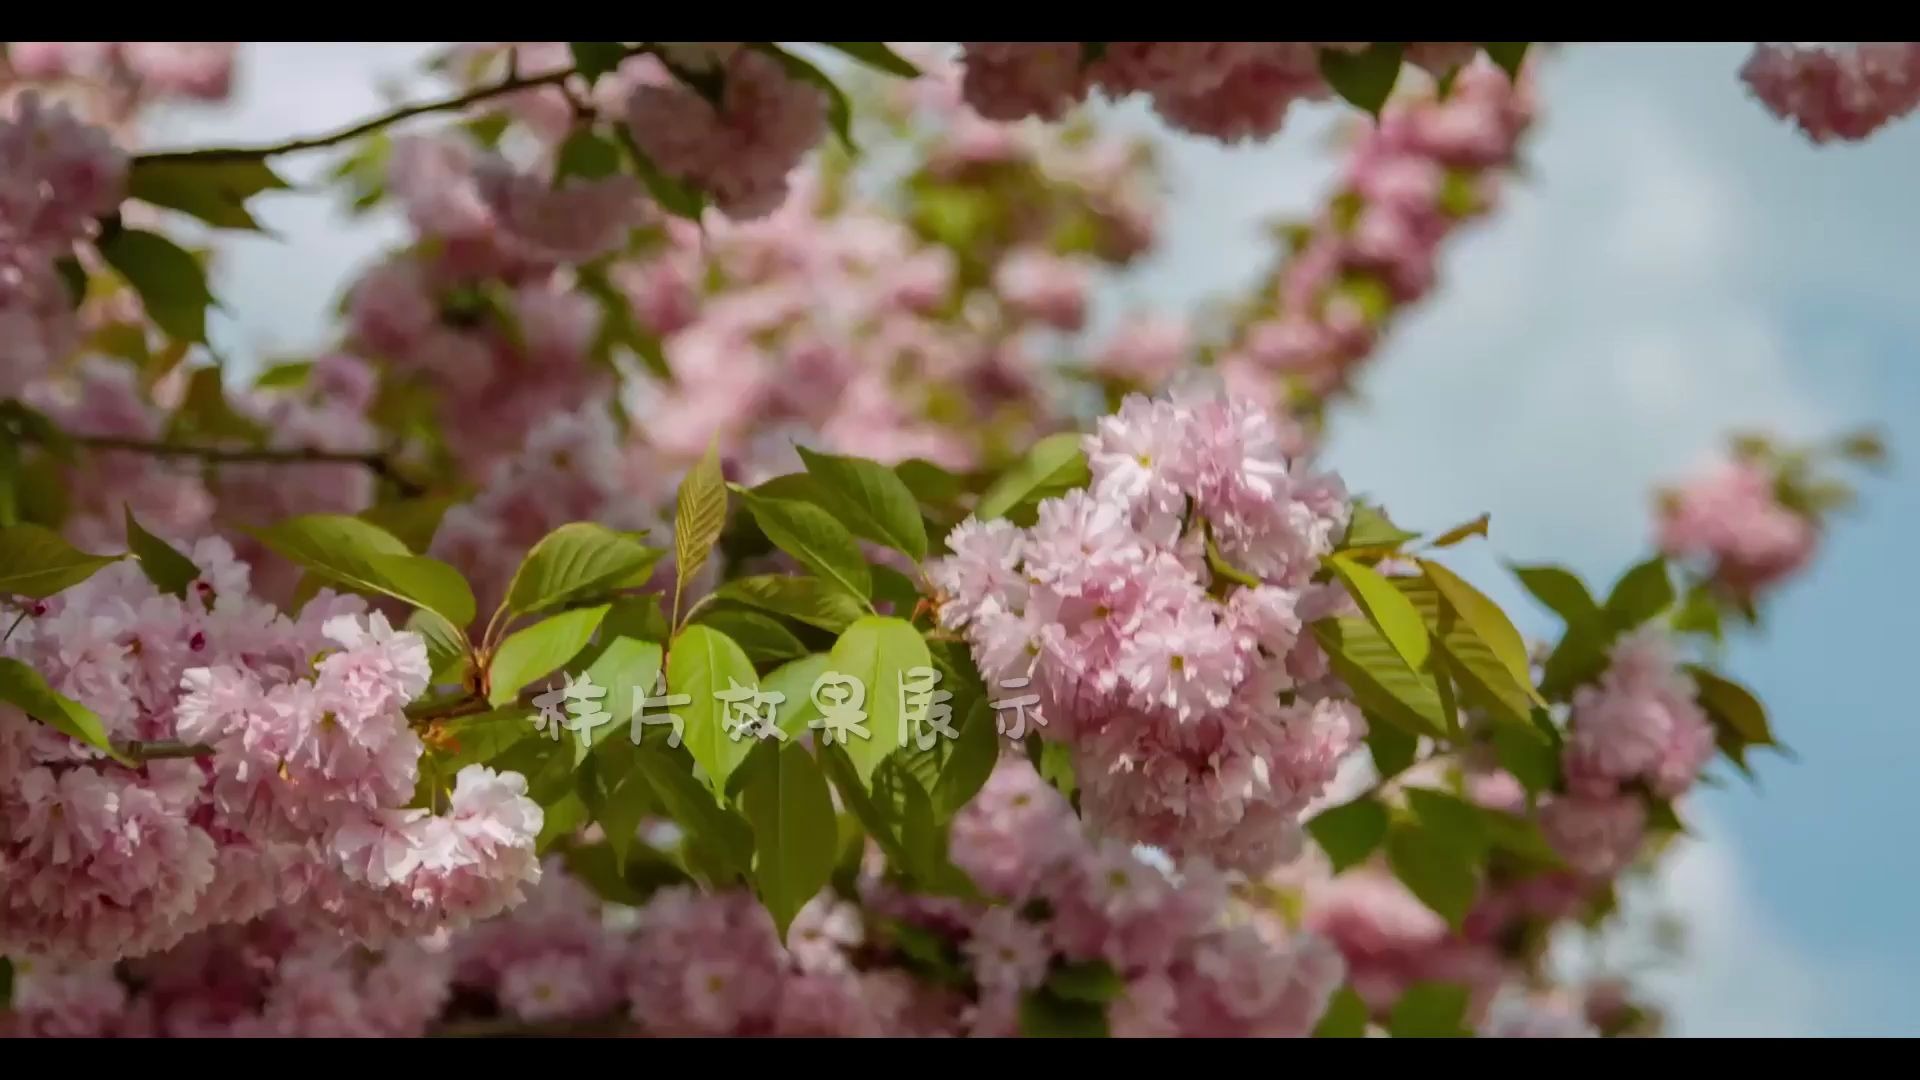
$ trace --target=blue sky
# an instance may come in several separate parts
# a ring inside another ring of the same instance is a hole
[[[1740,46],[1588,45],[1563,48],[1541,72],[1541,121],[1528,148],[1527,175],[1504,208],[1447,251],[1439,295],[1403,320],[1365,383],[1366,400],[1340,417],[1327,460],[1412,526],[1441,527],[1490,510],[1492,539],[1461,559],[1480,581],[1498,582],[1495,559],[1562,561],[1604,583],[1646,548],[1650,486],[1685,471],[1737,426],[1815,437],[1875,422],[1891,437],[1894,472],[1865,484],[1862,508],[1832,529],[1816,569],[1773,604],[1764,636],[1731,649],[1732,672],[1759,691],[1800,760],[1763,759],[1758,790],[1737,783],[1703,795],[1689,808],[1700,836],[1634,911],[1676,910],[1692,927],[1684,963],[1650,977],[1686,1034],[1920,1034],[1920,928],[1904,901],[1920,881],[1906,801],[1920,745],[1908,676],[1920,590],[1909,553],[1920,522],[1920,380],[1912,356],[1920,341],[1914,253],[1919,250],[1920,118],[1859,146],[1815,148],[1746,99],[1737,80]],[[1109,302],[1178,309],[1246,282],[1267,260],[1262,220],[1311,208],[1331,177],[1331,109],[1300,110],[1281,139],[1256,149],[1171,140],[1168,161],[1175,190],[1165,251]],[[215,284],[235,314],[216,330],[236,360],[314,345],[344,275],[388,234],[384,225],[341,228],[320,198],[280,198],[263,217],[292,244],[247,240],[219,267]],[[250,46],[236,108],[170,122],[166,141],[199,142],[323,129],[376,108],[372,75],[405,72],[414,46]],[[1504,583],[1499,594],[1543,634],[1554,625]],[[1121,123],[1153,129],[1142,109],[1123,109]]]

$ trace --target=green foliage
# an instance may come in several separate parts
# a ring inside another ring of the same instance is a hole
[[[1423,820],[1392,824],[1387,839],[1387,861],[1395,874],[1414,895],[1456,929],[1461,927],[1479,886],[1473,836],[1455,836]]]
[[[1368,747],[1376,769],[1382,778],[1390,778],[1404,771],[1411,766],[1417,756],[1419,740],[1417,736],[1400,727],[1377,722],[1369,724],[1367,739]]]
[[[771,542],[793,556],[822,579],[837,584],[861,600],[866,600],[872,594],[872,576],[852,533],[828,512],[813,504],[796,500],[770,498],[737,487],[755,521]]]
[[[869,615],[852,624],[840,637],[831,651],[831,670],[854,680],[864,688],[865,739],[856,732],[844,747],[862,783],[870,785],[876,766],[901,745],[903,724],[900,689],[903,676],[913,668],[930,667],[933,663],[923,636],[903,619]]]
[[[201,367],[192,371],[180,404],[169,419],[167,437],[169,441],[218,440],[237,440],[258,444],[264,437],[264,430],[258,423],[238,412],[227,398],[219,369],[214,367]]]
[[[997,731],[990,704],[985,697],[978,697],[964,714],[956,707],[957,735],[932,791],[933,809],[940,821],[950,819],[984,787],[997,763],[1000,749]]]
[[[1389,1034],[1395,1038],[1448,1038],[1471,1037],[1465,1025],[1468,996],[1465,986],[1447,983],[1421,982],[1409,987],[1394,1005],[1388,1026]]]
[[[1480,42],[1481,46],[1489,58],[1506,72],[1510,79],[1517,79],[1520,70],[1529,47],[1530,42]]]
[[[601,644],[589,647],[570,669],[577,668],[596,685],[607,688],[607,694],[598,704],[612,717],[606,725],[594,729],[588,740],[594,744],[626,731],[634,719],[636,701],[654,693],[662,664],[663,646],[639,631],[617,625],[622,607],[616,604],[601,625]],[[663,712],[655,709],[649,716]]]
[[[1008,515],[1018,523],[1020,518],[1011,513],[1017,508],[1028,506],[1086,485],[1091,479],[1079,435],[1069,432],[1049,436],[1039,441],[1023,459],[1005,472],[983,494],[975,510],[975,516],[982,521]]]
[[[288,189],[289,185],[275,173],[263,158],[192,157],[134,158],[128,173],[128,195],[151,205],[181,211],[218,228],[257,230],[261,228],[246,206],[247,199],[263,191]]]
[[[445,513],[457,500],[449,495],[403,499],[377,504],[361,512],[356,516],[392,534],[412,552],[423,553],[431,547],[433,538]]]
[[[1570,626],[1597,626],[1602,620],[1602,611],[1579,577],[1562,567],[1547,565],[1510,567],[1526,589],[1545,606],[1559,615]]]
[[[1447,530],[1430,542],[1430,546],[1441,548],[1451,547],[1473,536],[1487,537],[1490,523],[1490,514],[1484,513],[1477,518]]]
[[[1448,720],[1432,674],[1411,669],[1390,642],[1365,619],[1339,618],[1322,620],[1311,625],[1316,639],[1327,653],[1333,669],[1353,691],[1355,699],[1370,717],[1379,717],[1414,735],[1445,735],[1448,729]]]
[[[1019,1014],[1019,1033],[1023,1038],[1110,1038],[1110,1028],[1105,1005],[1060,996],[1047,985],[1026,992],[1021,999]]]
[[[899,814],[891,803],[883,804],[869,792],[869,785],[858,772],[841,744],[823,745],[819,761],[842,803],[853,814],[867,834],[883,852],[892,866],[904,868],[911,864],[911,860],[901,837],[903,823]]]
[[[187,589],[199,576],[200,572],[196,564],[140,525],[135,518],[130,506],[124,506],[124,526],[131,554],[138,560],[142,570],[155,587],[177,597],[184,597]]]
[[[708,608],[694,621],[723,633],[737,643],[756,667],[784,662],[806,656],[809,650],[794,634],[779,622],[760,612],[735,608]]]
[[[829,882],[837,855],[837,823],[833,801],[825,777],[805,746],[790,742],[785,744],[766,744],[750,757],[747,767],[751,771],[741,795],[741,805],[754,833],[756,855],[754,877],[758,892],[784,941],[795,914]]]
[[[488,703],[498,706],[515,699],[522,688],[566,665],[586,646],[608,611],[608,605],[569,610],[523,628],[506,637],[495,650],[488,668]]]
[[[11,1005],[13,993],[14,977],[14,969],[10,958],[0,955],[0,1011],[7,1010]]]
[[[555,169],[555,182],[571,177],[591,180],[604,178],[619,173],[621,168],[621,153],[617,144],[597,134],[589,126],[574,130],[562,144],[556,156]]]
[[[1334,994],[1313,1034],[1313,1038],[1364,1038],[1370,1013],[1366,1004],[1350,986],[1344,985]]]
[[[423,609],[416,609],[409,618],[406,627],[422,636],[426,644],[433,680],[437,683],[464,683],[472,670],[468,643],[463,631],[449,623],[441,616]]]
[[[727,487],[718,459],[717,444],[713,444],[682,480],[677,496],[675,523],[676,580],[675,603],[676,620],[681,596],[687,583],[695,577],[704,566],[725,525],[727,516]]]
[[[746,877],[751,869],[754,839],[750,826],[740,815],[716,801],[713,794],[694,779],[683,754],[672,754],[644,740],[633,752],[634,765],[661,806],[686,834],[685,843],[691,854],[687,861],[712,885],[723,885]]]
[[[831,668],[831,658],[826,653],[815,653],[786,663],[775,669],[761,680],[762,688],[769,693],[780,693],[784,698],[776,713],[776,726],[790,738],[800,735],[820,714],[811,697],[811,690],[816,680]]]
[[[658,889],[683,883],[688,880],[684,871],[662,858],[650,848],[641,847],[643,857],[629,860],[615,852],[612,841],[604,843],[568,846],[564,855],[566,871],[586,884],[601,898],[612,903],[633,906],[641,905]]]
[[[343,515],[316,514],[296,517],[258,531],[256,535],[282,556],[327,580],[355,590],[375,592],[391,596],[440,615],[455,627],[464,627],[474,619],[474,601],[470,588],[455,568],[437,560],[410,554],[405,545],[391,534],[363,520]]]
[[[817,491],[823,506],[844,521],[855,534],[886,545],[919,562],[927,557],[928,541],[915,494],[893,470],[867,459],[821,454],[800,446],[798,450],[810,475],[817,479]]]
[[[869,567],[874,583],[873,599],[876,604],[883,603],[891,604],[894,613],[904,618],[912,613],[921,595],[918,587],[912,579],[888,566],[874,565]]]
[[[106,230],[97,244],[101,254],[139,295],[146,312],[156,325],[176,340],[192,343],[205,343],[205,311],[213,301],[203,268],[194,256],[163,236],[142,230],[121,228]]]
[[[1044,985],[1055,996],[1062,999],[1100,1005],[1106,1005],[1119,998],[1126,989],[1125,983],[1109,963],[1103,960],[1059,963],[1049,974]]]
[[[620,42],[568,42],[569,47],[576,71],[591,85],[601,76],[615,70],[625,57],[625,45]]]
[[[821,42],[867,65],[883,72],[907,78],[915,78],[921,73],[912,63],[901,57],[884,42]]]
[[[641,585],[663,553],[598,524],[579,522],[560,526],[535,545],[517,570],[507,593],[507,610],[520,615],[578,601],[616,588]]]
[[[1606,600],[1603,611],[1607,624],[1616,632],[1624,632],[1638,627],[1666,610],[1675,600],[1675,592],[1665,559],[1657,556],[1632,568],[1621,577]]]
[[[1685,669],[1695,682],[1698,702],[1714,725],[1718,746],[1744,773],[1748,771],[1745,760],[1746,750],[1751,746],[1777,746],[1764,706],[1747,688],[1700,665],[1688,665]]]
[[[770,56],[779,62],[791,78],[815,85],[821,92],[826,104],[828,122],[843,147],[850,152],[857,152],[851,129],[851,105],[844,91],[827,75],[809,61],[779,48],[771,43],[754,43],[752,47]]]
[[[1340,551],[1359,549],[1392,549],[1407,541],[1417,539],[1420,534],[1402,529],[1393,523],[1380,508],[1364,502],[1354,504],[1346,534],[1339,546]]]
[[[1333,555],[1324,560],[1325,565],[1343,582],[1371,623],[1387,640],[1410,668],[1418,669],[1425,665],[1430,653],[1429,634],[1419,612],[1405,594],[1376,570],[1341,555]]]
[[[1555,789],[1560,778],[1560,757],[1558,748],[1533,726],[1500,725],[1491,732],[1499,764],[1516,778],[1529,793],[1537,795]]]
[[[728,777],[753,747],[749,737],[729,734],[727,705],[713,695],[738,688],[759,689],[754,666],[737,642],[711,627],[695,625],[684,628],[668,649],[666,665],[669,693],[674,696],[687,695],[691,701],[671,706],[671,712],[683,717],[685,745],[695,761],[702,767],[714,792],[725,792]]]
[[[28,716],[105,753],[116,761],[131,764],[125,756],[110,743],[99,716],[86,706],[55,691],[34,668],[17,659],[0,657],[0,701],[18,708]]]
[[[1405,43],[1391,42],[1376,42],[1363,52],[1354,54],[1332,49],[1320,49],[1319,54],[1319,69],[1329,85],[1346,101],[1377,116],[1391,94],[1398,77]]]
[[[1336,874],[1363,861],[1376,850],[1386,837],[1389,821],[1387,808],[1373,797],[1364,797],[1323,811],[1306,824],[1307,830],[1329,857]]]
[[[616,777],[614,789],[608,793],[595,815],[605,835],[614,860],[615,868],[624,874],[630,854],[633,850],[639,824],[649,813],[657,811],[657,802],[643,772],[634,766],[622,777]]]
[[[772,574],[737,579],[723,583],[715,592],[715,598],[753,606],[837,634],[865,613],[865,609],[851,593],[816,578]]]
[[[117,561],[121,556],[94,555],[76,549],[57,533],[38,525],[20,524],[0,530],[0,594],[12,594],[43,599],[87,579],[103,567]]]

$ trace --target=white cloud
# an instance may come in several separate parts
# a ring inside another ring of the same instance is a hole
[[[1668,1034],[1690,1037],[1789,1037],[1830,1035],[1846,1027],[1851,1008],[1849,994],[1859,992],[1862,982],[1856,975],[1800,949],[1757,902],[1735,851],[1717,839],[1691,840],[1667,858],[1656,877],[1623,890],[1618,926],[1595,943],[1561,941],[1553,957],[1563,972],[1591,972],[1596,956],[1613,966],[1661,957],[1652,944],[1658,921],[1677,917],[1685,929],[1679,954],[1662,958],[1665,964],[1639,972],[1628,970],[1638,993],[1669,1010]],[[1694,824],[1710,836],[1719,832],[1710,820]]]

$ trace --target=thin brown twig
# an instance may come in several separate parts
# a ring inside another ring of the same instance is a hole
[[[170,740],[130,741],[118,747],[126,757],[137,762],[170,759],[194,758],[210,756],[214,751],[211,747],[201,744],[192,744]]]
[[[188,457],[218,463],[293,464],[333,463],[358,465],[393,483],[403,496],[416,497],[425,493],[426,487],[400,473],[387,456],[376,452],[332,451],[314,448],[275,448],[215,447],[172,443],[115,436],[69,435],[69,440],[76,445],[103,450],[117,450],[161,457]]]
[[[447,98],[404,106],[330,133],[268,144],[157,152],[137,156],[135,162],[257,160],[338,145],[412,118],[439,112],[457,111],[492,98],[526,89],[564,82],[578,70],[571,67],[531,76],[512,74],[496,83]],[[622,59],[646,52],[646,46],[623,49]]]

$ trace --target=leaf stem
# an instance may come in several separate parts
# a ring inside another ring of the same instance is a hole
[[[488,99],[535,87],[563,83],[577,73],[577,67],[570,67],[527,77],[511,72],[501,81],[450,97],[404,106],[332,132],[278,143],[150,153],[138,156],[134,162],[256,160],[334,146],[381,130],[394,124],[423,115],[460,110]],[[624,48],[621,60],[648,51],[646,46]]]
[[[290,464],[334,463],[358,465],[393,483],[403,496],[416,497],[425,493],[426,487],[402,474],[385,454],[374,452],[331,451],[315,448],[237,448],[179,444],[117,436],[67,435],[72,444],[94,449],[123,451],[159,457],[188,457],[219,463]]]

